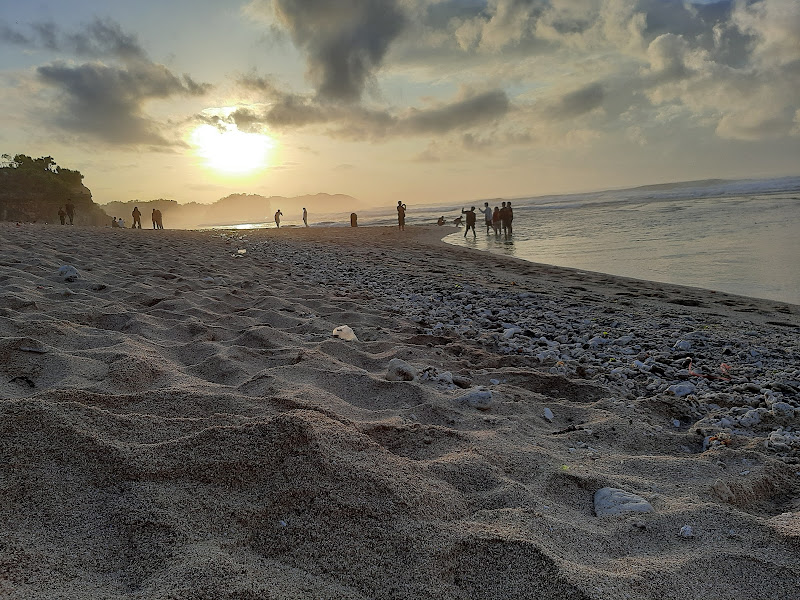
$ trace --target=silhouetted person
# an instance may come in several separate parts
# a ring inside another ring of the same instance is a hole
[[[492,217],[492,224],[494,231],[495,235],[499,235],[501,228],[501,219],[500,208],[495,205]]]
[[[513,229],[512,225],[513,219],[513,210],[511,206],[511,202],[507,202],[506,209],[506,216],[505,223],[503,227],[507,236],[513,234]]]
[[[275,213],[274,218],[276,225],[277,228],[281,227],[280,226],[280,218],[283,214],[280,209]]]
[[[464,237],[466,237],[469,230],[472,229],[474,238],[476,235],[475,227],[476,223],[476,218],[475,207],[473,206],[469,211],[465,211],[462,206],[462,214],[466,216],[466,227]]]
[[[63,207],[60,207],[58,213],[61,225],[65,225],[66,212],[64,211]]]
[[[157,229],[156,209],[154,208],[153,207],[151,215],[152,227],[153,229]]]
[[[486,233],[488,234],[493,225],[492,219],[493,215],[492,209],[489,206],[488,202],[484,202],[484,209],[481,210],[484,215],[485,222],[486,228]]]
[[[163,229],[162,212],[158,209],[154,209],[155,225],[157,229]]]
[[[70,198],[68,200],[65,207],[66,211],[66,214],[69,219],[70,226],[71,225],[73,225],[75,207],[72,203]]]
[[[445,220],[444,216],[440,216],[438,220],[437,219],[437,224],[438,226],[442,226],[445,225]]]
[[[132,214],[133,219],[132,228],[137,228],[141,229],[141,213],[138,208],[139,207],[134,207]]]
[[[398,225],[400,230],[404,230],[405,223],[406,205],[401,202],[403,201],[398,201],[397,209],[398,217]]]
[[[506,206],[506,202],[502,202],[501,207],[499,213],[501,222],[501,226],[503,233],[507,235],[508,211]]]
[[[307,218],[307,211],[305,207],[303,209],[302,217],[305,227],[308,227]]]

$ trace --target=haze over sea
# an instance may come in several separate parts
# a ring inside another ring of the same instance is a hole
[[[463,238],[463,229],[444,238],[446,242],[530,261],[641,279],[678,284],[760,298],[800,304],[800,176],[773,179],[728,181],[714,180],[655,185],[630,189],[566,195],[517,198],[511,199],[514,210],[513,236],[507,240],[502,236],[486,235],[482,215],[478,214],[477,238]],[[406,224],[432,224],[443,214],[449,224],[460,214],[461,206],[438,206],[428,207],[409,205]],[[396,210],[390,205],[386,210],[359,213],[359,225],[396,225]],[[492,208],[504,199],[483,199],[469,202],[479,211],[487,200]],[[311,214],[312,225],[345,225],[348,217],[315,223]],[[291,220],[284,220],[285,225],[297,224]]]

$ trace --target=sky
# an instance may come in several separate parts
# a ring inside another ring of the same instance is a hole
[[[322,192],[348,194],[370,204],[458,204],[473,199],[522,197],[711,178],[755,178],[800,174],[800,0],[375,0],[103,0],[0,0],[0,154],[53,157],[60,166],[81,171],[96,203],[163,198],[206,204],[233,193],[292,196]]]

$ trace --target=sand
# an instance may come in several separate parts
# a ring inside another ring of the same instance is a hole
[[[3,223],[0,234],[0,598],[488,598],[790,598],[800,596],[800,468],[796,452],[766,448],[766,430],[703,450],[704,432],[686,416],[694,396],[630,393],[598,369],[560,374],[559,364],[427,323],[386,293],[387,289],[433,290],[448,302],[469,302],[459,294],[466,282],[510,298],[522,291],[554,303],[567,303],[590,320],[615,311],[638,322],[714,322],[715,335],[735,339],[746,331],[796,366],[800,307],[540,265],[448,246],[439,240],[446,228],[308,228],[247,232],[246,240],[212,231],[122,230]],[[592,496],[602,487],[621,488],[650,502],[653,512],[597,517]],[[397,357],[420,373],[414,381],[387,381],[387,364]],[[388,282],[353,287],[347,273],[382,273]],[[466,393],[491,390],[491,404],[480,409],[462,399]],[[351,326],[359,341],[336,340],[330,333],[341,324]],[[70,283],[57,273],[64,264],[74,266],[79,276]],[[784,401],[794,402],[790,388],[784,386]],[[678,534],[688,524],[692,537]]]

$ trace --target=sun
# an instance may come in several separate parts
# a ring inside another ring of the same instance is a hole
[[[190,135],[190,142],[195,148],[196,154],[204,159],[207,166],[216,171],[227,174],[240,175],[252,173],[270,166],[272,151],[275,146],[275,141],[269,136],[258,133],[247,133],[240,131],[233,126],[223,130],[211,125],[199,125]]]

